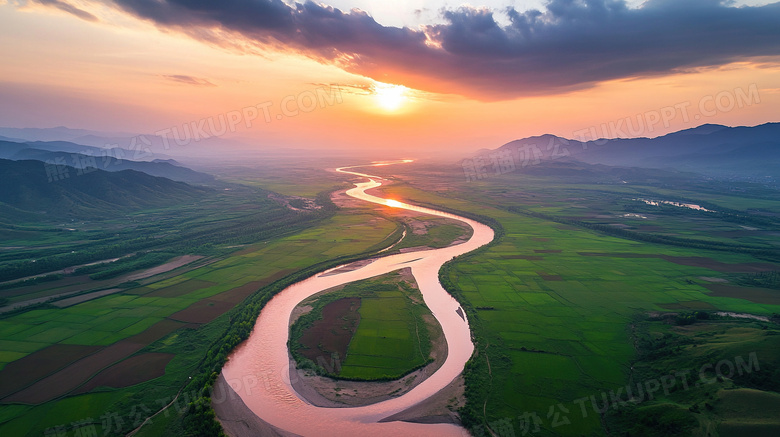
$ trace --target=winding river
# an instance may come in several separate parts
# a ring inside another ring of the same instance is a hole
[[[490,242],[494,236],[492,229],[475,221],[443,212],[386,199],[367,194],[366,190],[382,186],[381,178],[348,170],[359,166],[338,168],[339,172],[369,179],[346,192],[349,196],[369,202],[454,219],[466,223],[473,228],[473,236],[464,243],[446,248],[398,254],[378,258],[374,262],[352,271],[334,272],[338,267],[293,284],[274,297],[261,311],[250,337],[232,353],[222,371],[223,375],[250,410],[267,423],[286,431],[305,436],[339,435],[350,436],[458,436],[469,435],[464,429],[452,424],[420,424],[394,421],[378,423],[384,418],[412,407],[440,391],[460,374],[473,351],[468,322],[456,312],[459,308],[458,302],[444,290],[438,280],[438,273],[442,265],[454,257],[471,251]],[[444,363],[434,374],[404,395],[371,405],[349,408],[324,408],[309,404],[298,395],[291,385],[290,362],[287,347],[289,322],[291,313],[298,303],[312,295],[335,286],[383,274],[409,266],[426,303],[441,325],[447,341],[448,354]]]

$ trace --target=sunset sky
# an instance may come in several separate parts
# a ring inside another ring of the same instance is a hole
[[[103,131],[151,134],[201,124],[209,135],[232,120],[234,124],[221,138],[238,137],[257,147],[330,147],[444,151],[492,148],[517,138],[546,133],[572,138],[589,129],[600,137],[653,136],[706,123],[753,125],[780,119],[780,3],[756,1],[721,2],[712,0],[580,1],[483,0],[470,5],[446,1],[333,0],[323,4],[273,0],[125,0],[103,1],[78,0],[0,1],[0,127],[69,127]],[[625,119],[643,122],[629,131]]]

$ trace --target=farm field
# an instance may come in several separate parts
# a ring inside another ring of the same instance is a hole
[[[705,189],[679,192],[651,184],[550,183],[539,177],[512,175],[474,182],[413,168],[377,193],[415,203],[439,206],[497,221],[501,228],[496,243],[444,266],[441,282],[464,304],[474,333],[476,354],[465,370],[467,403],[460,416],[473,433],[529,432],[540,435],[600,435],[608,428],[642,433],[641,424],[654,420],[668,421],[667,433],[706,435],[713,428],[724,435],[775,429],[776,423],[760,410],[746,416],[738,406],[746,402],[774,406],[776,388],[755,380],[726,379],[699,391],[674,394],[628,408],[601,410],[591,401],[638,380],[660,379],[671,366],[696,368],[757,351],[763,375],[776,382],[777,358],[764,352],[775,350],[773,322],[714,319],[689,326],[677,325],[677,316],[724,311],[771,318],[780,311],[777,283],[776,235],[780,201],[771,197],[717,196]],[[143,426],[138,436],[183,433],[183,415],[196,393],[181,390],[191,378],[202,378],[201,362],[213,362],[215,349],[238,342],[230,332],[245,331],[246,299],[258,310],[275,281],[292,277],[309,267],[384,248],[405,237],[392,251],[421,247],[443,247],[469,236],[470,231],[452,221],[400,213],[367,204],[337,210],[298,214],[290,227],[275,226],[290,217],[284,205],[263,196],[264,213],[251,204],[238,197],[213,201],[201,217],[194,205],[178,216],[164,209],[134,214],[141,224],[125,231],[108,223],[105,234],[95,224],[83,223],[107,248],[112,239],[130,237],[154,228],[162,244],[112,263],[0,290],[10,302],[69,294],[50,303],[0,317],[0,431],[3,435],[82,434],[91,428],[107,435],[126,434],[167,404],[169,409]],[[431,317],[411,283],[398,282],[395,274],[353,284],[308,303],[315,308],[298,322],[314,326],[318,314],[328,313],[329,325],[315,329],[342,333],[323,343],[320,335],[308,339],[308,359],[316,364],[339,362],[330,375],[347,380],[393,380],[428,363],[436,331],[424,322]],[[682,353],[673,364],[643,352],[669,333]],[[186,254],[201,258],[145,278],[146,261],[160,265]],[[697,203],[719,214],[634,201],[640,197]],[[330,176],[298,170],[276,182],[289,183],[296,178],[325,186]],[[53,253],[73,242],[67,233],[62,241],[42,236],[34,245],[54,244]],[[289,187],[284,201],[311,194],[305,187]],[[19,261],[11,251],[0,262],[9,267]],[[189,235],[177,235],[176,229],[186,223]],[[752,350],[729,346],[741,342]],[[662,322],[651,318],[666,313]]]
[[[25,223],[2,227],[8,229],[0,259],[0,297],[15,302],[31,297],[41,297],[105,286],[104,280],[119,277],[129,272],[160,265],[178,255],[186,255],[196,252],[202,255],[224,255],[232,251],[231,247],[262,241],[271,237],[298,230],[328,214],[327,208],[311,211],[307,214],[298,214],[277,201],[268,197],[269,192],[247,187],[233,186],[223,191],[209,191],[201,199],[163,208],[136,210],[106,218],[86,216],[79,219],[56,220],[47,218],[35,223]]]
[[[505,234],[490,247],[459,259],[442,270],[443,281],[469,311],[476,336],[477,354],[466,371],[468,404],[462,418],[475,432],[500,429],[529,430],[544,435],[582,435],[603,433],[600,414],[582,414],[579,401],[627,385],[637,354],[632,323],[650,313],[662,311],[727,311],[767,316],[780,313],[775,291],[764,290],[764,294],[748,293],[757,289],[738,286],[717,293],[711,290],[720,283],[780,268],[772,259],[757,258],[737,250],[711,250],[633,240],[558,221],[518,212],[514,208],[545,213],[553,218],[566,216],[572,190],[592,192],[578,195],[578,216],[605,214],[599,201],[606,187],[545,186],[537,180],[514,174],[471,183],[444,177],[432,178],[410,172],[407,185],[397,184],[382,189],[384,193],[424,204],[439,205],[497,219]],[[681,234],[678,221],[658,215],[657,225]],[[744,243],[770,248],[777,243],[771,236]],[[709,224],[691,231],[688,237],[705,240]],[[780,211],[780,202],[760,199],[761,208]],[[719,220],[722,228],[739,229],[739,224],[708,216],[707,220]],[[706,359],[718,361],[717,349]],[[431,191],[415,188],[422,185],[438,188]],[[724,204],[739,205],[726,196]],[[742,241],[728,241],[738,248]],[[608,200],[613,210],[620,206]],[[620,185],[621,191],[634,189]]]
[[[291,329],[291,347],[301,367],[310,366],[308,360],[331,377],[355,380],[390,380],[397,379],[430,362],[431,338],[438,335],[440,329],[430,325],[431,314],[425,305],[413,279],[408,272],[402,273],[393,272],[382,276],[349,284],[336,291],[326,292],[301,303],[302,307],[311,306],[311,311],[301,317]],[[327,368],[333,356],[339,357],[339,367]]]
[[[62,308],[44,305],[27,311],[7,314],[0,321],[0,388],[0,435],[79,435],[94,429],[98,435],[122,435],[138,426],[150,415],[171,403],[165,415],[148,422],[144,427],[180,427],[178,420],[194,397],[180,391],[190,376],[195,375],[207,349],[222,341],[234,307],[253,294],[262,294],[268,284],[313,265],[388,246],[400,236],[401,225],[370,211],[351,213],[345,211],[317,218],[297,227],[283,227],[254,236],[254,243],[231,245],[230,239],[223,240],[220,250],[202,248],[208,256],[205,261],[149,277],[121,283],[121,289],[109,295],[70,304]],[[67,276],[47,283],[37,284],[34,293],[52,292],[58,288],[57,281],[87,282],[98,283],[85,277]],[[219,217],[209,217],[208,226],[220,226]],[[138,271],[129,270],[127,276],[137,276]]]

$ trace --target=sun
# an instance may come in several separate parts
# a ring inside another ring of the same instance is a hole
[[[386,201],[386,205],[392,207],[397,208],[402,206],[403,204],[400,202],[393,199],[389,199],[387,200]]]
[[[404,103],[408,101],[407,88],[403,86],[376,82],[372,89],[372,93],[378,106],[388,112],[394,112],[399,110]]]

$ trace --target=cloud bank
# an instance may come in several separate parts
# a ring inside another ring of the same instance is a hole
[[[361,10],[344,11],[308,1],[289,5],[280,0],[113,0],[114,5],[125,12],[163,28],[179,31],[212,44],[235,46],[237,40],[254,47],[294,51],[327,63],[333,63],[350,72],[427,91],[459,94],[482,100],[498,100],[534,95],[554,94],[589,87],[608,80],[666,74],[685,69],[716,66],[757,57],[780,55],[780,3],[757,7],[732,7],[724,0],[648,0],[640,8],[629,8],[624,0],[550,0],[544,9],[520,12],[513,8],[503,10],[511,24],[502,27],[495,19],[496,12],[482,8],[465,7],[442,11],[445,23],[416,29],[383,26]]]

